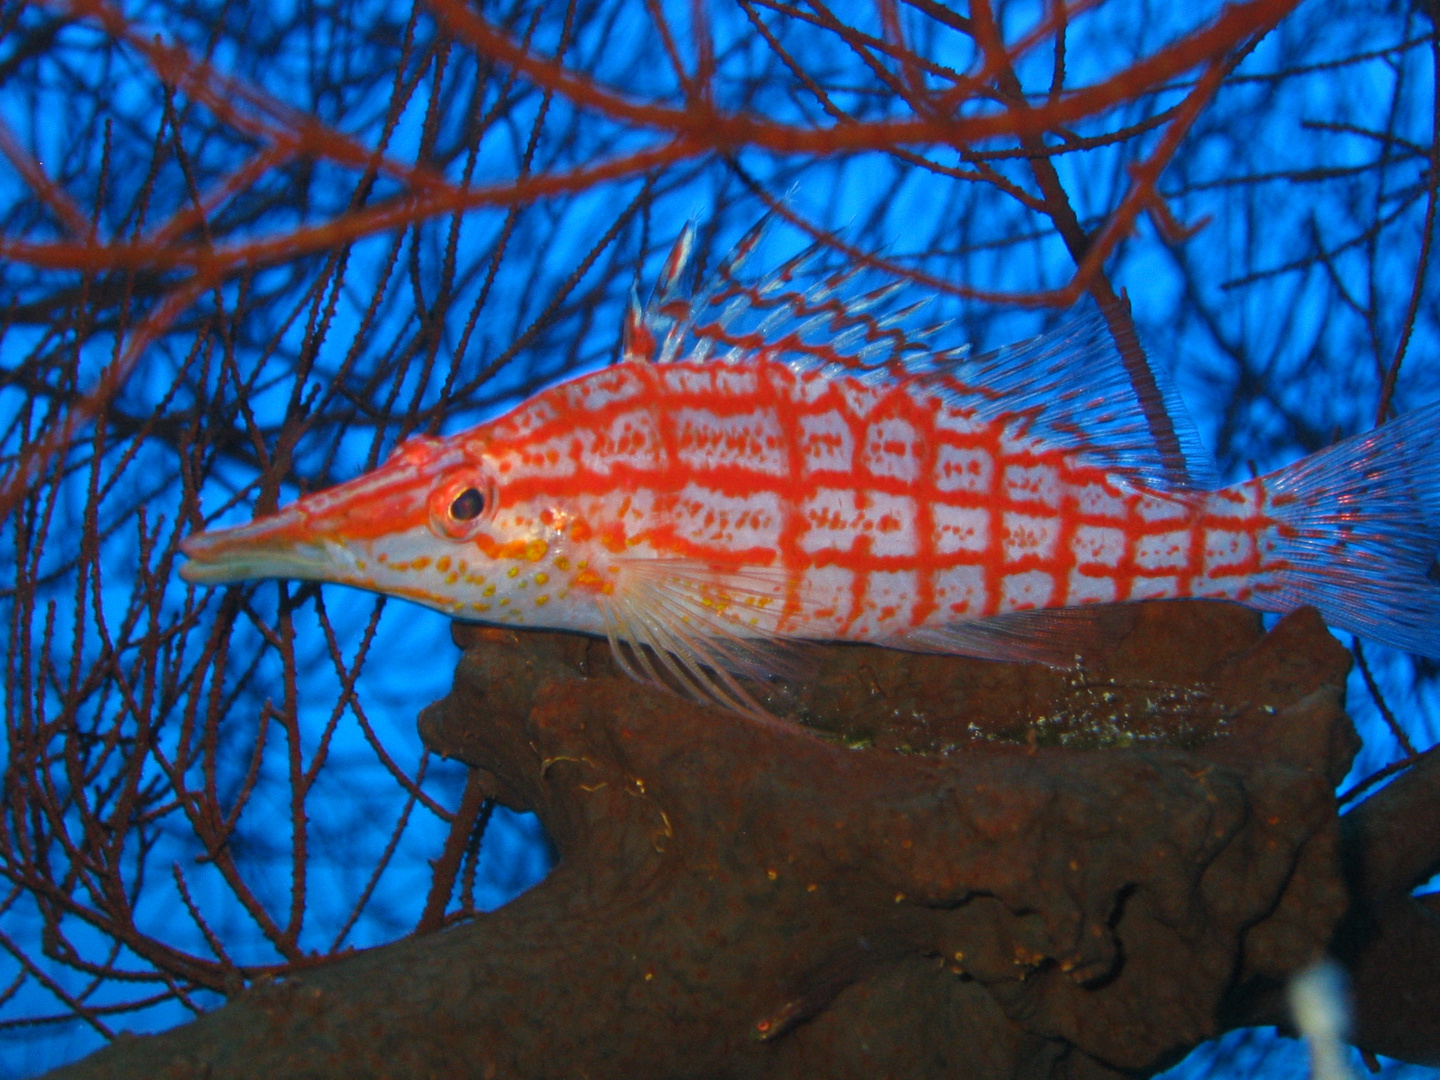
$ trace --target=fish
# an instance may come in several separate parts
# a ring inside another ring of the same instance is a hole
[[[412,600],[461,620],[604,635],[627,674],[745,715],[770,720],[746,682],[792,671],[795,642],[837,641],[1070,667],[1096,639],[1103,605],[1157,599],[1224,599],[1274,613],[1314,605],[1331,626],[1426,656],[1440,656],[1440,458],[1433,454],[1440,404],[1424,407],[1260,477],[1222,486],[1163,370],[1138,391],[1102,311],[1085,312],[1047,333],[985,355],[942,344],[950,324],[921,322],[926,298],[902,304],[903,281],[872,282],[870,268],[824,269],[814,248],[761,275],[746,272],[764,230],[762,221],[707,278],[694,267],[695,226],[683,230],[644,305],[632,289],[615,363],[545,388],[502,416],[450,436],[410,438],[376,470],[238,527],[199,532],[182,541],[184,581],[211,586],[275,577],[337,583]],[[1157,412],[1169,420],[1168,439],[1151,428]]]

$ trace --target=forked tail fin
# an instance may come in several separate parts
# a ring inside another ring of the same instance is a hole
[[[1309,456],[1265,478],[1269,513],[1281,523],[1273,535],[1266,561],[1284,562],[1263,598],[1265,606],[1283,610],[1313,604],[1329,624],[1400,649],[1440,658],[1440,435],[1440,406],[1438,402]]]

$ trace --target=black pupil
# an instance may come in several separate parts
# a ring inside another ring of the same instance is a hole
[[[458,495],[452,504],[450,511],[452,517],[457,520],[471,520],[477,517],[482,511],[484,507],[484,497],[476,488],[467,488]]]

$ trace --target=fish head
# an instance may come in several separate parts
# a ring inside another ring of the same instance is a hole
[[[523,506],[502,507],[498,471],[485,439],[472,433],[444,439],[416,438],[403,443],[381,467],[347,483],[308,495],[246,525],[194,534],[180,544],[189,561],[180,568],[181,578],[195,584],[216,585],[268,578],[340,583],[415,601],[455,616],[509,622],[523,609],[548,600],[541,561],[554,554],[554,542],[560,535],[553,514]]]

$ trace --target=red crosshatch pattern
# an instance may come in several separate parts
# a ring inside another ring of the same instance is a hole
[[[708,606],[746,633],[884,641],[917,627],[948,625],[1016,610],[1134,599],[1198,596],[1242,600],[1263,589],[1279,564],[1264,561],[1271,529],[1261,480],[1212,493],[1166,493],[1137,486],[1024,435],[1018,420],[986,420],[943,402],[936,379],[876,385],[761,360],[748,363],[629,363],[553,388],[486,430],[474,448],[498,470],[498,526],[518,528],[542,506],[560,507],[568,531],[549,553],[572,566],[569,583],[558,599],[583,603],[586,592],[613,592],[639,560],[677,561],[692,582],[698,565]]]

